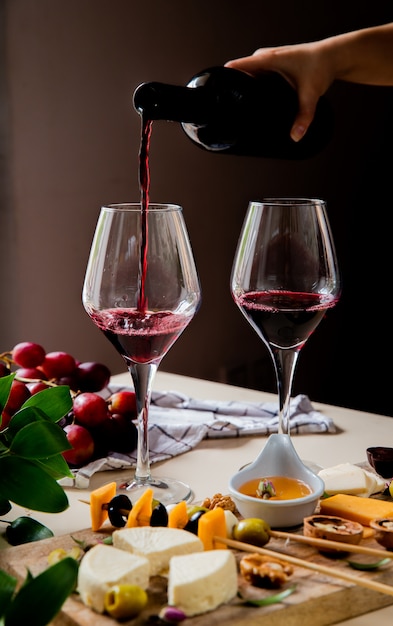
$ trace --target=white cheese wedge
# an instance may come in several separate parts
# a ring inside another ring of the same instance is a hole
[[[114,584],[125,584],[138,585],[144,589],[148,588],[150,571],[149,562],[145,557],[135,555],[105,544],[97,544],[86,553],[79,566],[77,588],[81,598],[85,605],[99,613],[104,613],[104,599],[106,591]]]
[[[374,495],[372,494],[380,493],[384,491],[386,487],[386,480],[380,476],[375,473],[375,472],[364,469],[367,479],[369,483],[369,495]]]
[[[146,527],[125,528],[114,531],[112,537],[114,547],[139,555],[144,555],[150,562],[150,576],[167,574],[171,557],[175,555],[181,555],[194,553],[203,551],[203,542],[195,535],[182,529],[163,527]]]
[[[170,561],[170,565],[168,585],[168,604],[182,610],[187,616],[191,616],[204,613],[215,609],[222,604],[228,602],[236,596],[238,587],[238,581],[236,560],[233,553],[229,550],[212,550],[185,556],[174,556]]]
[[[325,492],[329,495],[335,495],[339,493],[367,497],[384,489],[384,481],[374,474],[356,465],[348,463],[343,463],[320,471],[319,475],[325,483]]]
[[[238,524],[239,521],[235,514],[231,511],[226,509],[227,510],[224,510],[226,525],[226,530],[227,534],[225,535],[229,538],[233,538],[233,530],[234,526]]]

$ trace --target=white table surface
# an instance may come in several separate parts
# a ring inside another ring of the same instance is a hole
[[[314,407],[332,418],[340,432],[336,434],[320,434],[294,435],[293,440],[296,450],[303,460],[316,462],[324,468],[344,462],[357,463],[366,461],[366,449],[371,446],[393,445],[393,418],[313,402]],[[167,461],[152,465],[152,473],[158,476],[181,477],[182,481],[191,485],[196,501],[219,492],[227,493],[228,478],[243,465],[253,460],[266,443],[266,437],[253,436],[231,439],[205,440],[191,451]],[[274,400],[274,396],[262,392],[158,371],[153,387],[162,391],[180,391],[194,398],[228,401],[232,400],[256,402]],[[34,518],[51,528],[56,535],[68,534],[91,526],[89,507],[79,500],[89,500],[89,490],[67,489],[70,507],[60,514],[33,513]],[[371,622],[377,620],[378,626],[390,626],[393,622],[393,606],[339,623],[348,626],[369,626]],[[110,480],[124,479],[128,473],[116,472],[100,472],[91,478],[90,490]],[[129,373],[113,376],[113,383],[129,385]],[[24,509],[14,506],[11,513],[5,517],[9,520],[27,513]]]

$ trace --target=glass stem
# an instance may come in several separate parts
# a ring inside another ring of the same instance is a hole
[[[290,405],[292,385],[294,375],[299,352],[299,350],[289,350],[273,349],[272,351],[276,373],[279,404],[279,424],[278,433],[290,435]]]
[[[136,398],[138,439],[137,452],[137,462],[135,474],[135,481],[141,483],[147,482],[151,478],[149,452],[148,419],[153,379],[157,370],[157,364],[131,364],[128,368],[133,381]]]

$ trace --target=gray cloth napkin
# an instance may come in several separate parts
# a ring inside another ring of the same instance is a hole
[[[217,439],[227,437],[236,437],[256,435],[265,436],[278,432],[278,407],[277,402],[252,403],[248,402],[203,400],[194,399],[176,391],[161,392],[153,390],[149,415],[149,446],[151,463],[169,459],[193,449],[204,439]],[[307,395],[298,395],[291,400],[290,434],[321,433],[336,433],[336,426],[331,418],[314,409]],[[132,468],[136,466],[136,451],[129,454],[111,453],[108,457],[95,460],[82,468],[74,471],[74,479],[64,479],[60,484],[82,488],[88,488],[90,478],[95,472],[115,469]],[[103,397],[109,397],[112,393],[128,388],[123,386],[111,385],[102,392]]]

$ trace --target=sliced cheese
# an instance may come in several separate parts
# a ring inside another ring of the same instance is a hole
[[[384,489],[384,482],[377,475],[351,463],[345,463],[321,470],[319,473],[320,478],[324,481],[325,487],[325,492],[329,495],[333,495],[341,493],[346,494],[367,497]]]
[[[197,536],[183,529],[163,527],[137,527],[133,528],[125,528],[114,531],[112,537],[113,545],[117,548],[136,554],[144,556],[150,561],[150,576],[167,573],[170,559],[175,555],[181,555],[194,553],[203,551],[203,543]]]
[[[104,599],[106,591],[112,586],[118,584],[125,584],[138,585],[144,589],[148,588],[150,571],[149,561],[144,557],[129,553],[106,544],[97,544],[86,553],[79,566],[77,588],[81,598],[85,605],[99,613],[104,613]]]
[[[386,480],[382,477],[376,474],[375,472],[364,469],[367,479],[369,483],[369,495],[381,493],[385,490],[386,486]]]
[[[201,516],[198,522],[198,536],[202,542],[205,550],[222,549],[226,549],[226,544],[216,541],[213,537],[226,537],[227,529],[225,511],[221,507],[217,507],[208,511]]]
[[[233,512],[225,508],[224,512],[225,516],[226,528],[226,533],[225,537],[230,538],[234,537],[233,536],[233,531],[234,527],[238,524],[239,520]]]
[[[338,516],[347,519],[358,522],[364,525],[369,526],[372,519],[383,517],[393,517],[393,502],[378,500],[373,498],[361,497],[345,494],[337,494],[320,501],[320,514]]]
[[[236,560],[233,553],[229,550],[210,550],[205,552],[184,556],[175,556],[171,558],[168,585],[168,604],[182,610],[188,617],[214,610],[220,605],[229,601],[237,595],[238,583]]]

